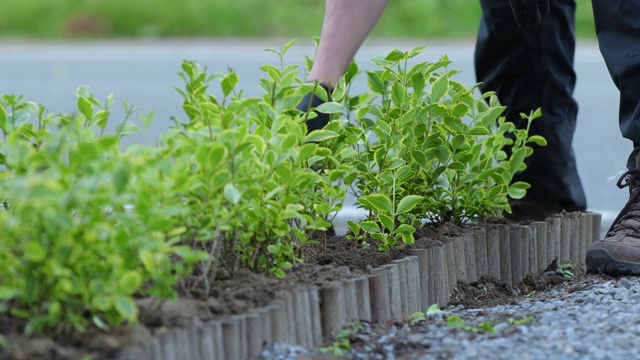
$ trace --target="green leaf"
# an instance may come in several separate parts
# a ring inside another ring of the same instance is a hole
[[[285,277],[285,274],[283,270],[279,268],[273,268],[271,272],[276,278],[280,278],[281,279]]]
[[[40,243],[36,241],[29,241],[25,246],[25,256],[29,261],[36,262],[40,262],[44,260],[46,256],[46,251],[44,247]]]
[[[282,141],[280,145],[280,150],[281,152],[285,152],[293,148],[297,143],[297,136],[294,134],[289,134],[289,135],[285,137]]]
[[[435,314],[437,314],[443,312],[439,309],[438,304],[433,304],[427,309],[426,314],[427,316]]]
[[[537,135],[533,135],[528,138],[527,142],[532,142],[540,146],[546,146],[547,144],[547,142],[545,138],[541,136]]]
[[[393,214],[393,207],[391,201],[388,196],[381,194],[373,194],[363,197],[359,198],[358,201],[368,209],[373,210],[379,213]]]
[[[526,154],[526,150],[523,148],[519,148],[513,152],[511,157],[509,160],[509,170],[512,175],[516,173],[523,162]]]
[[[300,161],[303,161],[308,159],[315,151],[318,145],[314,143],[308,143],[300,147],[298,155]]]
[[[513,324],[517,326],[527,323],[534,321],[532,320],[534,319],[530,316],[527,316],[527,317],[514,321]]]
[[[424,198],[423,196],[415,195],[409,195],[400,200],[400,201],[397,206],[396,212],[394,213],[398,214],[402,214],[411,211],[417,204],[421,202]]]
[[[424,49],[426,49],[427,46],[418,46],[411,49],[407,52],[408,56],[412,58],[422,53]]]
[[[409,57],[406,53],[396,49],[393,49],[385,58],[386,61],[396,62],[408,59]]]
[[[430,89],[429,94],[429,98],[431,103],[436,103],[440,101],[446,94],[448,90],[449,84],[449,80],[447,75],[444,75],[434,81]]]
[[[482,113],[478,115],[477,120],[482,126],[487,127],[493,126],[500,115],[505,111],[506,107],[499,106],[501,107],[493,107]]]
[[[527,183],[522,181],[518,181],[511,184],[510,187],[521,189],[525,190],[530,188],[531,186],[531,185]]]
[[[8,300],[18,295],[19,293],[18,289],[9,287],[7,286],[0,286],[0,300]]]
[[[385,229],[386,228],[389,232],[393,232],[395,227],[394,220],[390,216],[383,214],[378,214],[378,219]]]
[[[386,86],[384,82],[376,72],[368,71],[367,72],[367,82],[369,87],[371,91],[375,93],[382,94],[386,93]]]
[[[284,55],[292,45],[294,45],[297,40],[298,39],[293,39],[286,43],[282,49],[282,50],[281,54]]]
[[[333,182],[337,181],[343,177],[345,176],[346,172],[344,169],[334,169],[336,170],[332,170],[329,175],[329,181],[333,183]]]
[[[457,149],[459,149],[467,140],[465,136],[463,135],[456,135],[451,139],[451,143],[454,150]]]
[[[124,163],[123,165],[119,166],[113,174],[113,178],[115,189],[117,193],[122,193],[126,187],[129,181],[130,175],[129,169],[125,167]]]
[[[451,115],[454,116],[459,117],[463,117],[467,114],[468,110],[468,106],[466,104],[460,103],[458,104],[456,104],[451,110]]]
[[[482,126],[478,125],[468,130],[467,135],[474,136],[483,136],[488,135],[491,133],[490,130]]]
[[[279,254],[279,250],[277,246],[273,245],[268,245],[266,250],[272,254],[277,255]]]
[[[304,143],[315,142],[324,141],[329,139],[334,138],[339,136],[339,134],[335,132],[327,130],[317,130],[313,131],[304,138]]]
[[[77,106],[79,111],[89,120],[93,118],[93,106],[90,102],[90,101],[83,97],[79,97],[77,101]]]
[[[3,106],[0,105],[0,129],[1,129],[5,132],[6,132],[6,128],[7,116],[6,112]]]
[[[102,312],[106,312],[110,309],[112,305],[112,300],[102,294],[99,294],[94,296],[91,301],[91,305],[96,309]]]
[[[138,310],[136,305],[132,298],[127,296],[119,295],[113,296],[113,304],[117,312],[125,319],[132,322],[135,322],[137,318]]]
[[[194,63],[191,61],[183,61],[182,66],[181,66],[184,72],[191,78],[193,78],[195,73],[194,68]]]
[[[392,85],[391,91],[391,95],[393,104],[401,108],[404,104],[406,96],[406,90],[402,84],[398,82],[394,82]]]
[[[364,221],[360,223],[361,230],[362,229],[368,233],[379,233],[381,230],[379,226],[376,222],[372,221]]]
[[[447,318],[447,326],[451,328],[465,328],[465,324],[464,320],[457,315],[452,315]]]
[[[493,326],[489,323],[485,321],[478,326],[479,331],[480,330],[491,332],[495,332],[495,330]]]
[[[440,145],[439,145],[436,150],[436,156],[440,162],[444,163],[448,161],[450,152],[449,151],[446,146]]]
[[[143,279],[141,274],[137,271],[131,270],[122,275],[119,281],[120,288],[124,293],[131,294],[137,291],[142,283]]]
[[[425,81],[424,74],[418,72],[411,77],[411,83],[415,93],[420,94],[423,90],[425,86]]]
[[[354,235],[358,235],[360,231],[360,226],[356,223],[350,220],[347,220],[346,222],[349,229]],[[0,295],[0,299],[2,298]]]
[[[232,72],[228,74],[220,81],[220,85],[224,95],[224,97],[226,97],[232,92],[239,80],[239,78],[237,74]]]
[[[516,199],[520,199],[524,198],[526,194],[526,190],[518,188],[513,187],[509,187],[508,192],[508,194],[511,198]]]
[[[237,205],[241,197],[240,193],[234,185],[230,183],[227,183],[224,188],[224,195],[228,202],[229,201],[232,205]]]
[[[326,102],[316,107],[316,111],[327,114],[332,114],[336,113],[340,114],[346,111],[346,110],[343,105],[335,102]]]
[[[109,329],[109,327],[101,318],[96,315],[95,314],[92,318],[92,322],[100,329],[105,331]]]
[[[418,150],[414,150],[410,153],[413,159],[422,169],[422,170],[426,170],[428,167],[428,160],[424,153],[424,152]]]
[[[145,269],[150,272],[154,272],[157,271],[156,268],[156,263],[154,257],[154,253],[148,250],[142,250],[140,253],[140,260],[142,263]]]
[[[459,161],[455,161],[449,164],[448,164],[447,168],[457,171],[462,171],[466,170],[466,165]]]
[[[396,229],[396,233],[401,234],[407,234],[407,235],[415,233],[416,228],[408,224],[402,224]]]

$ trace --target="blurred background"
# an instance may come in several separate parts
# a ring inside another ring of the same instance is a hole
[[[138,107],[138,116],[154,113],[156,119],[145,135],[132,138],[132,142],[152,143],[170,124],[170,117],[185,118],[181,109],[181,99],[173,87],[182,85],[178,73],[183,59],[195,60],[212,72],[227,72],[230,67],[239,74],[241,81],[238,86],[248,96],[261,96],[257,83],[262,74],[258,67],[267,63],[279,65],[277,57],[263,50],[267,48],[279,49],[292,38],[299,39],[284,58],[287,63],[304,64],[304,56],[314,56],[313,37],[319,35],[325,1],[296,0],[0,0],[0,94],[23,94],[26,99],[43,104],[53,112],[73,112],[75,108],[75,89],[84,84],[99,98],[104,99],[112,91],[116,97]],[[627,191],[616,189],[615,180],[607,180],[623,169],[632,144],[621,139],[617,125],[618,95],[597,48],[590,0],[577,0],[576,30],[579,41],[576,56],[577,85],[575,94],[580,110],[574,146],[590,209],[603,214],[603,227],[607,227],[627,200]],[[415,46],[428,45],[427,50],[416,61],[435,61],[445,53],[454,61],[450,68],[462,70],[457,80],[469,85],[476,83],[473,67],[474,40],[481,13],[478,0],[392,0],[373,32],[355,58],[363,70],[374,68],[368,59],[385,54],[395,48],[407,50]],[[341,221],[359,214],[352,206],[341,214]],[[353,91],[366,92],[366,83],[361,75]],[[114,111],[113,122],[121,120],[123,111]],[[219,94],[217,87],[211,86],[212,93]],[[304,79],[304,66],[299,67]]]
[[[231,37],[269,38],[278,37],[311,37],[319,32],[325,1],[313,0],[89,0],[0,0],[0,33],[4,38],[64,39],[152,38]],[[378,38],[445,38],[449,39],[472,38],[476,32],[480,10],[479,1],[469,0],[392,0],[372,36]],[[588,38],[593,36],[590,0],[578,0],[578,11],[576,16],[578,36]]]

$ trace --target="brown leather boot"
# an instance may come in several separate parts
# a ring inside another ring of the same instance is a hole
[[[640,275],[640,171],[640,153],[636,158],[636,169],[628,170],[619,180],[617,184],[619,188],[629,187],[630,197],[627,203],[612,224],[604,239],[593,243],[587,253],[586,262],[588,272],[606,274],[611,276],[630,275]]]

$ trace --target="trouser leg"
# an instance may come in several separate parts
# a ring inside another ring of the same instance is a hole
[[[540,25],[526,30],[520,28],[515,24],[508,1],[481,0],[483,15],[477,39],[475,58],[477,80],[483,83],[480,88],[483,92],[495,91],[502,104],[508,106],[505,116],[520,128],[526,126],[526,121],[520,118],[519,113],[529,113],[538,107],[542,108],[543,116],[532,123],[531,132],[545,137],[549,144],[545,147],[534,146],[534,154],[526,160],[527,170],[516,175],[514,181],[525,181],[531,184],[527,197],[536,200],[559,203],[568,211],[586,210],[586,197],[578,174],[572,142],[576,124],[577,106],[573,93],[576,79],[573,64],[575,45],[574,20],[575,0],[552,0],[550,15],[544,17]]]
[[[593,0],[592,2],[599,46],[613,81],[620,91],[619,118],[619,124],[623,136],[633,142],[633,147],[640,146],[640,0]],[[636,167],[634,153],[628,158],[627,167],[631,169]]]

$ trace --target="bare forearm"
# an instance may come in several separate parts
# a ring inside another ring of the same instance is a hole
[[[383,12],[388,0],[326,0],[326,5],[320,40],[315,59],[314,65],[309,74],[309,81],[318,81],[327,84],[333,84],[342,76],[347,67]]]

